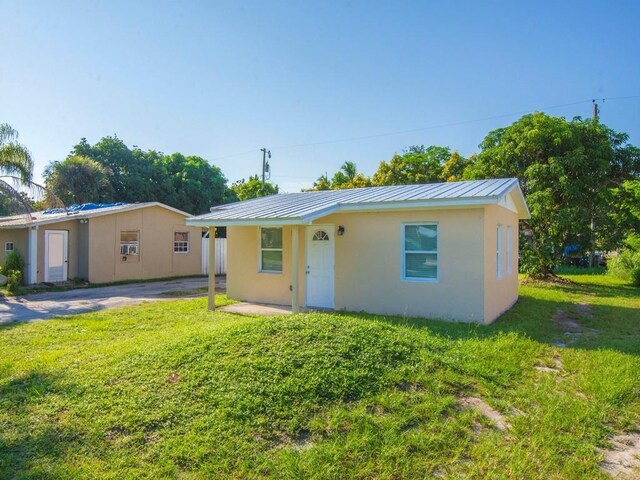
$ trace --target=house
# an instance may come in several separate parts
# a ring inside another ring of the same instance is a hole
[[[230,298],[251,302],[291,305],[294,312],[307,308],[334,309],[490,323],[514,304],[518,297],[518,220],[529,218],[529,212],[517,178],[432,184],[378,187],[282,194],[214,207],[209,213],[187,219],[187,225],[213,228],[227,226],[227,293]],[[210,288],[210,309],[214,290]]]
[[[2,264],[6,253],[15,250],[19,251],[25,260],[25,281],[29,284],[44,282],[61,282],[71,279],[85,279],[92,283],[104,283],[124,280],[196,275],[201,273],[202,241],[202,229],[197,227],[186,227],[185,220],[189,214],[157,202],[128,204],[87,204],[64,209],[54,209],[28,214],[0,218],[0,253]]]

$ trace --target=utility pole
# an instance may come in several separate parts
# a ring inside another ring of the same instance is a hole
[[[271,152],[265,148],[262,148],[261,151],[263,152],[262,167],[262,185],[261,189],[263,197],[265,194],[265,177],[266,173],[269,173],[268,180],[270,177],[270,167],[268,161],[271,157]]]
[[[590,245],[591,249],[589,256],[589,267],[593,269],[595,262],[595,250],[596,246],[595,235],[595,213],[594,208],[592,203],[591,214],[590,231]],[[600,110],[596,98],[591,101],[593,105],[592,110],[592,115],[594,124],[598,124]],[[595,192],[592,193],[595,195]]]

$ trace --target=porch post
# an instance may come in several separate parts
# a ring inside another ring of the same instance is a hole
[[[216,272],[215,268],[216,264],[215,260],[216,260],[215,256],[216,252],[215,243],[216,239],[215,235],[216,231],[216,226],[212,227],[209,227],[209,251],[208,268],[209,272],[208,283],[208,309],[214,312],[215,308],[215,284]]]
[[[27,257],[28,262],[27,275],[27,284],[37,284],[37,272],[38,268],[37,262],[38,256],[37,252],[38,242],[38,226],[34,226],[29,228],[28,233],[28,253]]]
[[[299,294],[299,228],[297,225],[292,227],[292,302],[292,313],[299,313],[299,308],[298,296]]]

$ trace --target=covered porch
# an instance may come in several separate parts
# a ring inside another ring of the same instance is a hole
[[[251,225],[227,225],[228,247],[229,256],[227,277],[229,298],[254,304],[290,306],[292,313],[314,309],[331,310],[335,308],[334,300],[335,276],[335,238],[345,229],[339,226],[309,223],[284,224],[272,224],[264,222],[256,222]],[[208,304],[210,311],[215,309],[215,290],[212,286],[213,279],[210,275]],[[210,251],[209,260],[209,271],[215,271],[215,255]],[[216,226],[209,226],[211,236],[215,235]]]

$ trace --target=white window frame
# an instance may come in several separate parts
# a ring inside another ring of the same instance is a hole
[[[190,232],[186,231],[174,231],[173,252],[177,254],[188,254],[190,251]],[[178,233],[187,235],[187,241],[181,240],[176,240],[174,236]],[[176,250],[182,247],[186,247],[186,250]]]
[[[506,229],[507,238],[506,241],[506,274],[509,275],[513,274],[513,227],[509,225]]]
[[[440,233],[439,222],[427,221],[422,222],[412,222],[402,223],[401,228],[401,280],[405,282],[432,283],[439,283],[440,275],[440,256],[439,252],[440,248]],[[405,244],[406,226],[437,226],[436,251],[409,251],[408,253],[436,254],[436,278],[409,277],[406,276],[406,257],[407,251],[405,250],[406,242]]]
[[[138,256],[140,253],[140,230],[119,230],[119,237],[120,255],[134,256]],[[122,242],[122,233],[136,233],[137,237],[137,241],[133,242]],[[130,253],[129,250],[127,253],[123,253],[123,247],[126,246],[128,250],[133,246],[135,246],[135,253]]]
[[[283,250],[284,242],[284,230],[282,226],[265,226],[258,228],[258,272],[263,273],[275,275],[282,275],[284,270],[284,254]],[[262,228],[269,229],[279,229],[283,231],[282,240],[282,248],[262,248]],[[266,270],[262,269],[262,263],[263,265],[262,256],[264,251],[278,251],[282,252],[282,261],[281,270]]]
[[[14,242],[5,242],[5,253],[14,251],[15,247]],[[10,244],[11,248],[8,248]]]
[[[496,267],[497,279],[503,279],[504,257],[504,249],[503,230],[503,226],[500,224],[498,224],[496,230],[497,237],[496,250],[496,259],[497,263]]]

